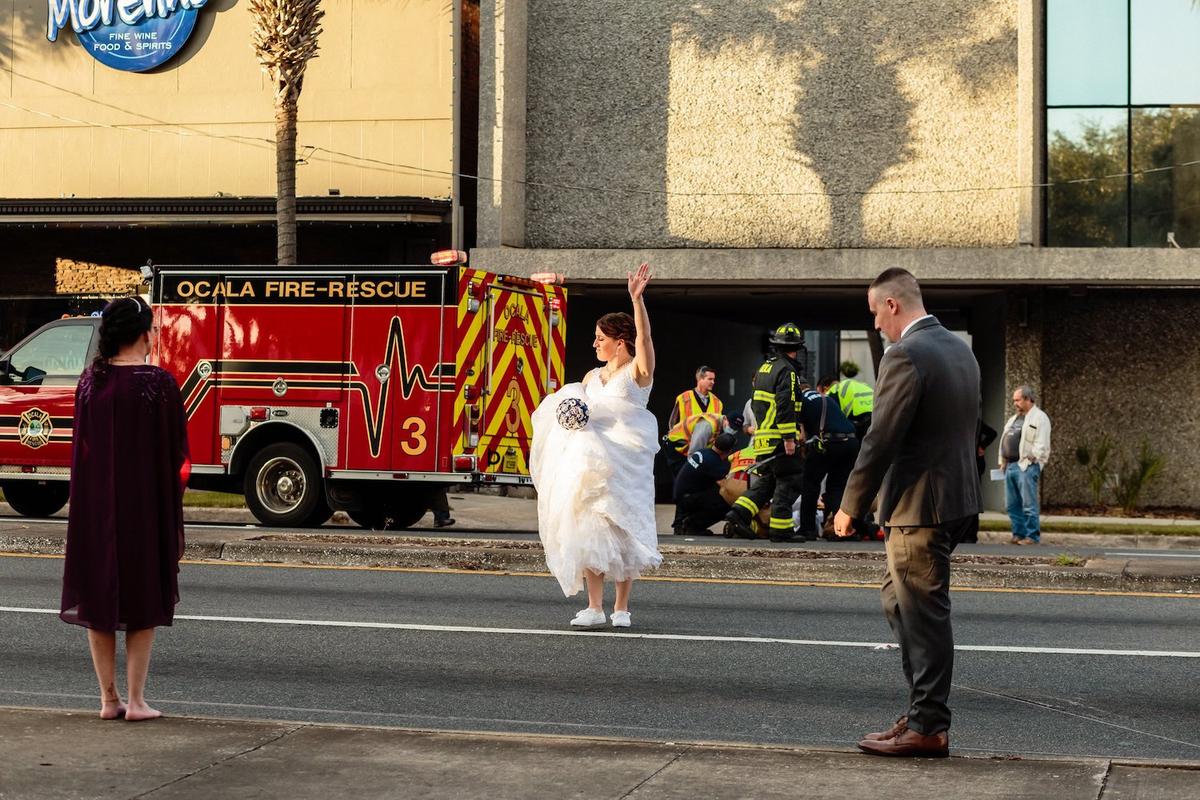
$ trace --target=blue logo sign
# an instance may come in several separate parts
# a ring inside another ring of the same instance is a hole
[[[155,68],[168,60],[180,51],[194,28],[198,12],[209,0],[48,0],[48,18],[47,39],[55,42],[59,32],[67,27],[68,23],[87,52],[103,64],[119,70],[141,72]]]

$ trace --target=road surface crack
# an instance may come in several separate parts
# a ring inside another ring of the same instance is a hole
[[[301,723],[292,726],[271,738],[255,745],[203,766],[188,773],[168,781],[144,792],[131,796],[128,800],[138,800],[149,796],[163,789],[189,779],[213,768],[229,761],[257,751],[266,746],[277,742],[302,728],[307,727],[307,723]]]
[[[1108,781],[1112,771],[1112,760],[1110,759],[1105,761],[1105,770],[1101,777],[1100,785],[1096,800],[1102,800],[1107,788]]]
[[[679,760],[686,753],[693,749],[693,745],[687,745],[675,753],[673,757],[666,763],[645,778],[618,799],[621,800],[626,800],[632,796],[641,788]]]
[[[1032,700],[1014,695],[972,687],[961,684],[951,684],[954,688],[1012,701],[1072,717],[1078,719],[1140,735],[1200,750],[1200,743],[1182,740],[1146,731],[1112,722],[1090,715],[1073,712],[1044,702]]]

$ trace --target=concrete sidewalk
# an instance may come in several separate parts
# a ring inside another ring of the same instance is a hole
[[[291,723],[172,718],[146,723],[102,722],[92,713],[0,708],[0,799],[9,800],[172,798],[277,798],[325,800],[332,798],[584,798],[602,800],[609,798],[754,798],[835,797],[844,800],[908,797],[1085,800],[1133,798],[1192,800],[1200,795],[1200,764],[1131,762],[1094,758],[1022,758],[1009,755],[895,760],[865,756],[854,751],[461,733],[448,733]]]

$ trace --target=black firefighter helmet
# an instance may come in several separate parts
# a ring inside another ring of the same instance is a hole
[[[771,344],[786,352],[803,348],[804,344],[804,332],[799,326],[791,322],[785,322],[779,326],[769,335],[768,340]]]

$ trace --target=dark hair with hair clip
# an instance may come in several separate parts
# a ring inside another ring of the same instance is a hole
[[[623,341],[630,356],[634,356],[636,347],[636,326],[633,318],[630,314],[623,312],[616,312],[603,315],[597,322],[597,326],[606,336]]]
[[[97,376],[102,376],[108,371],[109,360],[117,355],[123,347],[133,343],[151,330],[153,325],[153,313],[149,305],[139,297],[131,296],[116,299],[110,302],[101,313],[102,320],[99,331],[98,349],[92,365],[93,373]]]

